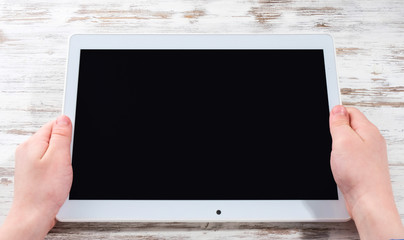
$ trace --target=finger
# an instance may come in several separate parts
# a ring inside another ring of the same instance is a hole
[[[330,131],[333,138],[333,140],[341,138],[344,136],[351,135],[353,130],[352,129],[350,125],[350,118],[349,114],[347,110],[344,106],[340,105],[336,105],[332,110],[330,114]]]
[[[55,153],[58,155],[63,156],[70,156],[70,147],[72,135],[72,125],[70,119],[66,116],[61,114],[53,124],[50,138],[48,150],[46,154],[50,154]]]
[[[31,139],[35,141],[44,141],[48,143],[50,138],[52,126],[54,121],[50,121],[41,127],[35,134],[31,136]]]
[[[356,108],[352,107],[348,107],[347,110],[350,116],[350,123],[351,127],[357,134],[361,136],[361,138],[365,140],[370,139],[381,136],[380,135],[380,133],[377,127],[369,121],[365,115],[360,111]]]
[[[50,122],[49,122],[43,126],[33,135],[23,144],[20,147],[24,148],[23,152],[27,153],[31,160],[32,159],[40,159],[45,153],[49,145],[49,141],[52,129],[53,121],[52,121]]]

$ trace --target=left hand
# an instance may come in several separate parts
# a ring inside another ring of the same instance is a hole
[[[56,222],[55,218],[60,208],[67,198],[71,187],[73,175],[71,163],[70,148],[72,133],[72,125],[70,119],[66,116],[62,115],[55,121],[50,122],[45,125],[26,141],[17,148],[15,155],[15,173],[14,198],[11,210],[0,231],[0,239],[35,239],[43,239]]]

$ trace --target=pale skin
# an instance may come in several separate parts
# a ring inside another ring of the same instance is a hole
[[[65,116],[61,116],[56,120],[46,124],[31,137],[17,148],[15,155],[15,174],[14,197],[12,206],[8,215],[0,230],[0,240],[44,239],[49,230],[53,227],[56,222],[55,217],[67,197],[71,187],[73,174],[71,165],[70,148],[72,125],[70,119]]]
[[[361,239],[388,239],[404,237],[404,229],[394,201],[388,166],[386,145],[384,139],[377,128],[357,109],[340,106],[335,106],[330,115],[330,126],[333,143],[331,157],[331,166],[334,177],[345,198],[348,211],[355,222]],[[16,151],[15,183],[14,198],[9,214],[0,229],[0,240],[43,239],[56,222],[55,217],[68,195],[71,186],[73,174],[71,165],[70,148],[72,126],[68,117],[62,115],[56,120],[45,125],[29,139],[18,147]]]
[[[361,239],[381,239],[404,238],[404,229],[394,200],[388,166],[386,143],[378,128],[374,125],[356,108],[346,108],[342,106],[337,106],[332,109],[330,116],[330,128],[333,141],[331,157],[331,168],[336,182],[345,197],[347,208],[357,227]]]

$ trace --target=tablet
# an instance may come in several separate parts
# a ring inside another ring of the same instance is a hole
[[[153,34],[149,35],[73,35],[70,41],[63,113],[70,117],[73,123],[72,162],[74,176],[70,194],[57,216],[60,221],[343,221],[349,220],[343,197],[336,185],[330,167],[331,139],[329,129],[329,110],[340,102],[333,42],[329,35],[259,35],[241,34],[237,35],[191,34],[165,35]]]

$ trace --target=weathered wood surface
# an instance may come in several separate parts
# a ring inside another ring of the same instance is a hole
[[[26,139],[46,122],[55,118],[61,113],[66,61],[68,48],[68,37],[75,33],[329,33],[334,36],[337,55],[337,64],[343,103],[360,109],[378,126],[387,141],[392,183],[400,214],[404,217],[404,0],[364,1],[329,0],[325,1],[275,0],[262,1],[248,0],[238,0],[195,1],[185,0],[159,1],[153,0],[131,1],[127,0],[115,1],[98,0],[82,1],[73,0],[55,1],[33,1],[1,0],[0,5],[0,223],[4,220],[12,201],[14,165],[14,152],[17,145]],[[46,239],[358,239],[355,225],[351,221],[346,223],[134,223],[60,223],[52,230]]]

